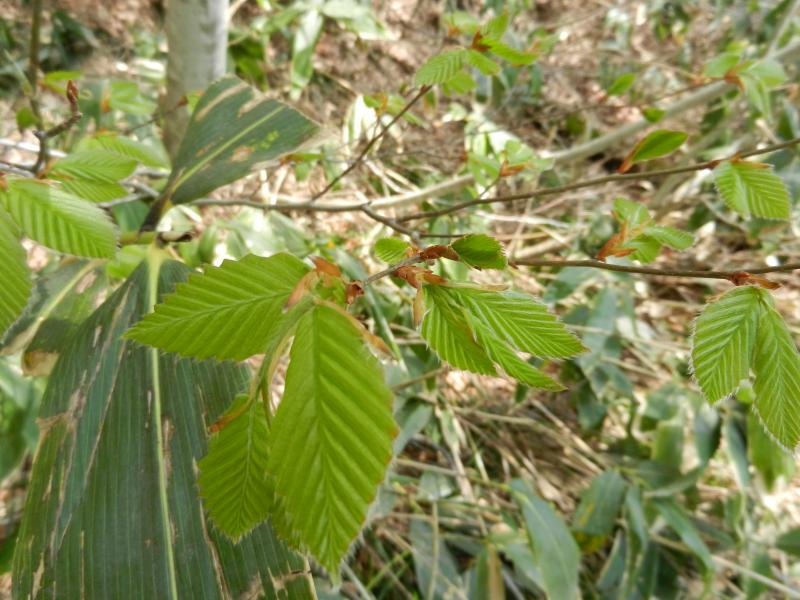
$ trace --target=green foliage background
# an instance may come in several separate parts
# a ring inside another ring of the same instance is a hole
[[[70,112],[63,99],[67,79],[79,82],[81,121],[50,143],[55,152],[40,180],[20,176],[36,158],[28,85],[25,11],[0,18],[2,125],[0,340],[0,583],[19,597],[203,597],[442,598],[565,598],[800,597],[800,495],[794,454],[800,435],[800,358],[796,345],[798,290],[792,272],[750,278],[653,277],[575,265],[521,266],[541,258],[576,261],[603,255],[614,265],[703,270],[793,263],[800,254],[795,232],[800,114],[797,109],[798,3],[644,2],[612,7],[491,1],[464,11],[445,3],[422,3],[413,11],[352,0],[257,2],[240,5],[229,36],[229,76],[187,99],[195,114],[173,165],[159,142],[165,55],[159,27],[138,26],[120,48],[102,24],[63,10],[46,11],[38,95],[51,126]],[[171,232],[195,232],[188,242],[135,243],[148,214]],[[337,179],[383,126],[386,133],[352,173]],[[120,74],[85,61],[110,56],[127,66]],[[762,157],[737,154],[767,143],[782,146]],[[399,263],[413,269],[390,276],[382,270]]]

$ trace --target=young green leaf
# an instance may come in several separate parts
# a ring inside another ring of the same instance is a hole
[[[426,310],[421,327],[421,335],[441,358],[455,367],[480,374],[495,375],[496,371],[493,362],[482,347],[476,341],[471,327],[461,307],[453,296],[450,288],[430,285],[423,288]]]
[[[5,209],[0,205],[0,258],[0,279],[2,283],[0,287],[0,334],[4,333],[22,312],[26,305],[32,286],[26,260],[28,256],[19,241],[19,229]]]
[[[214,357],[220,360],[242,360],[264,351],[273,331],[276,327],[289,296],[297,283],[309,269],[304,263],[289,254],[277,254],[268,258],[249,255],[238,261],[224,261],[220,267],[210,267],[202,274],[193,274],[186,283],[182,284],[149,314],[126,333],[127,338],[168,351],[198,358]]]
[[[656,107],[649,107],[642,109],[642,114],[645,119],[649,122],[653,123],[657,123],[661,121],[666,113],[663,109],[660,109]]]
[[[740,52],[725,52],[705,62],[703,74],[709,77],[721,78],[740,63]]]
[[[136,167],[136,160],[100,149],[71,153],[55,162],[50,169],[50,176],[68,181],[75,178],[79,179],[109,183],[115,183],[131,175]]]
[[[408,251],[412,248],[410,243],[398,238],[382,238],[376,241],[374,248],[375,255],[382,261],[389,264],[394,264],[408,257]]]
[[[468,49],[466,59],[469,64],[477,69],[482,73],[489,76],[497,74],[500,70],[500,66],[495,62],[482,53],[472,49]]]
[[[425,63],[417,72],[415,80],[418,85],[430,85],[441,84],[447,82],[460,72],[467,57],[467,51],[463,49],[451,50],[434,56]]]
[[[636,226],[648,223],[651,219],[649,212],[644,204],[640,202],[635,202],[622,198],[617,198],[614,202],[613,212],[618,221],[623,222],[628,224],[628,228],[631,229]]]
[[[488,38],[499,41],[503,36],[507,29],[509,21],[509,16],[508,12],[504,11],[503,12],[494,17],[481,28],[480,31],[483,38]]]
[[[528,484],[517,478],[511,484],[512,496],[521,510],[536,564],[542,576],[545,590],[549,598],[571,600],[578,598],[579,582],[580,550],[563,520],[550,505],[535,494]]]
[[[475,334],[477,340],[489,357],[509,376],[530,387],[555,391],[560,391],[566,388],[520,357],[514,349],[506,342],[498,338],[486,324],[481,322],[469,313],[464,312]]]
[[[480,269],[504,269],[507,265],[507,261],[504,250],[500,243],[495,238],[482,234],[470,234],[454,241],[451,245],[463,262],[473,267]]]
[[[618,170],[621,173],[628,171],[633,164],[640,162],[662,157],[671,153],[683,144],[688,137],[687,133],[679,131],[663,130],[656,130],[647,135],[646,137],[639,141],[630,153],[626,157]]]
[[[251,401],[246,394],[236,398],[220,421],[222,429],[210,439],[208,453],[199,463],[198,481],[206,510],[214,524],[234,541],[268,518],[272,504],[272,491],[267,474],[269,430],[262,402]]]
[[[4,193],[0,193],[0,200],[26,235],[38,242],[60,252],[80,256],[106,258],[114,256],[116,249],[117,234],[116,229],[105,212],[93,205],[65,192],[55,185],[39,180],[17,179],[8,182],[8,190]]]
[[[592,536],[608,536],[613,530],[626,493],[627,486],[621,475],[616,471],[608,470],[595,477],[588,488],[584,491],[573,518],[573,530]]]
[[[119,156],[132,159],[148,167],[159,168],[166,168],[170,165],[163,149],[110,132],[101,132],[82,139],[76,147],[76,151],[96,150],[101,149]]]
[[[628,91],[636,80],[636,73],[625,73],[614,80],[607,90],[608,96],[617,96],[622,95]]]
[[[270,440],[269,473],[274,477],[276,493],[282,498],[290,525],[303,543],[323,566],[336,576],[340,562],[363,526],[368,509],[386,472],[396,428],[392,415],[392,394],[384,382],[381,367],[365,346],[361,335],[350,317],[331,305],[319,304],[301,318],[297,326],[287,374],[285,391],[273,423]]]
[[[644,234],[660,242],[659,243],[677,250],[684,250],[690,247],[694,242],[694,236],[690,233],[670,227],[662,226],[649,226],[644,229]]]
[[[621,249],[634,249],[634,251],[627,256],[632,260],[636,260],[644,264],[650,263],[655,260],[661,251],[662,245],[659,241],[652,237],[647,235],[639,235],[623,243]]]
[[[463,70],[461,70],[455,74],[452,78],[442,84],[442,89],[445,94],[450,95],[466,94],[476,88],[477,84],[471,74]]]
[[[752,367],[755,375],[754,388],[756,396],[754,407],[767,431],[783,446],[788,449],[794,449],[800,441],[800,357],[791,334],[788,328],[774,306],[774,302],[767,292],[761,291],[760,314],[758,320],[758,329]]]
[[[533,63],[539,56],[538,52],[525,51],[519,50],[505,44],[498,40],[487,39],[485,41],[489,47],[490,52],[515,66],[524,66]]]
[[[61,189],[68,193],[77,197],[95,203],[106,202],[128,195],[127,189],[118,183],[114,183],[81,179],[61,179]]]
[[[548,311],[547,307],[527,295],[510,291],[496,292],[469,287],[447,288],[449,294],[454,294],[460,304],[477,318],[486,323],[499,338],[509,342],[519,350],[541,358],[568,358],[584,352],[585,348],[577,337],[567,330],[564,324]]]
[[[717,300],[707,305],[695,322],[691,356],[694,375],[708,401],[713,403],[730,395],[737,390],[741,381],[748,378],[756,339],[761,299],[765,292],[753,286],[742,286],[731,289]]]
[[[723,161],[714,170],[715,183],[720,194],[731,209],[743,216],[754,215],[758,217],[770,219],[789,219],[790,211],[788,192],[781,178],[774,174],[771,167],[763,164],[744,161]]]

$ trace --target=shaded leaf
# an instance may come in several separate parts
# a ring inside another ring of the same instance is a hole
[[[657,498],[652,501],[659,513],[673,530],[678,534],[681,539],[692,551],[700,560],[704,567],[709,571],[714,570],[714,563],[710,551],[700,536],[699,532],[683,508],[673,499],[665,499]]]
[[[606,536],[610,534],[616,525],[616,520],[622,505],[625,495],[627,486],[623,478],[618,472],[609,470],[602,473],[593,479],[590,485],[581,496],[580,502],[573,518],[573,529],[592,536]]]
[[[305,264],[289,254],[277,254],[268,258],[249,255],[238,261],[224,261],[220,267],[209,266],[203,274],[194,274],[150,314],[137,324],[126,334],[127,338],[165,350],[199,358],[215,357],[219,360],[241,360],[263,352],[290,295],[298,282],[310,270]]]
[[[460,72],[467,57],[467,50],[459,49],[444,52],[434,56],[421,66],[417,72],[415,78],[416,85],[430,85],[441,84],[450,81],[454,76]]]
[[[579,596],[578,573],[580,561],[580,554],[577,544],[562,519],[549,504],[537,496],[524,481],[517,479],[511,482],[512,495],[522,512],[529,539],[537,566],[542,576],[545,590],[551,599],[574,600]]]
[[[778,537],[775,543],[775,545],[778,549],[795,556],[800,557],[800,527],[798,527],[785,532]]]
[[[785,448],[792,450],[800,443],[800,357],[791,334],[767,292],[758,290],[761,300],[757,334],[752,366],[755,376],[753,387],[756,395],[754,407],[764,426],[773,438]]]
[[[122,334],[188,274],[186,267],[153,254],[76,332],[55,368],[42,402],[43,436],[33,465],[14,564],[13,583],[15,597],[112,597],[119,600],[149,598],[235,598],[254,594],[275,597],[281,593],[293,598],[314,598],[313,585],[302,558],[289,552],[265,523],[235,546],[206,521],[195,480],[196,463],[206,452],[206,430],[247,383],[247,371],[232,365],[181,359],[122,340]]]
[[[748,378],[754,349],[756,342],[756,333],[758,326],[761,292],[754,286],[742,286],[730,290],[717,300],[707,305],[696,321],[692,343],[692,364],[695,377],[708,401],[713,403],[728,396],[736,391],[741,381]]]
[[[455,598],[464,597],[465,592],[462,588],[461,580],[456,562],[453,556],[442,539],[441,532],[434,532],[433,526],[428,520],[412,519],[409,529],[409,536],[416,577],[423,598],[430,600],[442,598]]]
[[[409,252],[412,248],[411,244],[398,238],[382,238],[376,241],[374,248],[375,255],[382,261],[389,264],[394,264],[408,257]]]
[[[185,203],[206,195],[217,188],[237,180],[246,175],[253,167],[294,151],[318,132],[317,124],[283,103],[265,98],[252,87],[233,76],[226,76],[211,85],[199,100],[187,128],[187,132],[180,145],[167,186],[169,200],[175,204]]]

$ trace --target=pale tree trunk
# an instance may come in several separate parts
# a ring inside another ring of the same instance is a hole
[[[164,127],[164,142],[170,156],[174,158],[188,122],[188,111],[184,105],[174,110],[188,92],[201,91],[225,72],[227,42],[228,0],[168,0],[166,6],[166,29],[168,45],[167,80],[167,91],[162,108],[166,113]]]

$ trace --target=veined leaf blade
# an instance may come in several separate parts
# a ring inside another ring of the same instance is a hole
[[[209,442],[209,453],[200,461],[198,481],[205,506],[213,522],[227,535],[236,541],[268,518],[273,503],[271,486],[267,476],[268,453],[268,426],[262,402],[251,401],[246,394],[237,397],[223,417],[224,426]]]
[[[461,308],[453,301],[451,290],[442,286],[429,285],[423,288],[426,311],[423,318],[420,332],[431,348],[443,359],[455,367],[480,374],[495,375],[496,370],[492,361],[481,346],[476,341],[472,329]]]
[[[743,216],[753,215],[766,219],[787,220],[790,215],[790,206],[788,192],[782,180],[768,166],[742,161],[723,161],[714,170],[715,183],[722,198],[731,209]]]
[[[186,278],[188,269],[179,263],[154,261],[143,264],[74,334],[55,367],[42,403],[41,416],[45,425],[34,463],[14,560],[13,584],[15,597],[97,597],[133,600],[144,598],[193,598],[213,600],[251,595],[255,586],[263,596],[314,597],[313,584],[302,557],[289,552],[265,523],[235,545],[206,522],[195,479],[196,462],[206,453],[206,429],[219,418],[233,397],[247,385],[247,371],[234,365],[180,359],[121,339],[124,331],[149,311],[158,296],[172,290],[177,282]]]
[[[713,403],[726,397],[735,392],[741,381],[748,378],[755,344],[761,291],[752,286],[744,286],[734,288],[715,301],[707,305],[696,321],[692,344],[692,365],[695,378],[708,401]]]
[[[268,258],[249,255],[239,261],[226,261],[219,267],[208,267],[204,273],[192,276],[150,314],[128,332],[125,337],[168,351],[199,358],[215,357],[219,360],[242,360],[263,351],[290,295],[296,284],[309,269],[301,261],[290,255],[282,253]]]
[[[0,200],[26,235],[38,242],[57,251],[78,256],[102,258],[111,258],[116,253],[117,233],[115,226],[103,210],[60,189],[55,185],[37,180],[25,180],[18,179],[8,182],[8,190],[0,196]]]
[[[753,370],[755,374],[754,389],[756,396],[754,407],[768,433],[785,448],[792,450],[800,443],[800,357],[790,331],[775,308],[771,297],[764,292],[758,322],[758,330],[753,361]]]
[[[382,371],[377,361],[366,348],[361,335],[351,318],[334,307],[320,303],[299,320],[291,350],[284,394],[274,420],[270,440],[269,472],[274,478],[276,491],[287,513],[288,525],[321,564],[336,578],[340,562],[363,526],[368,509],[386,472],[396,429],[391,410],[392,393],[384,382]]]

